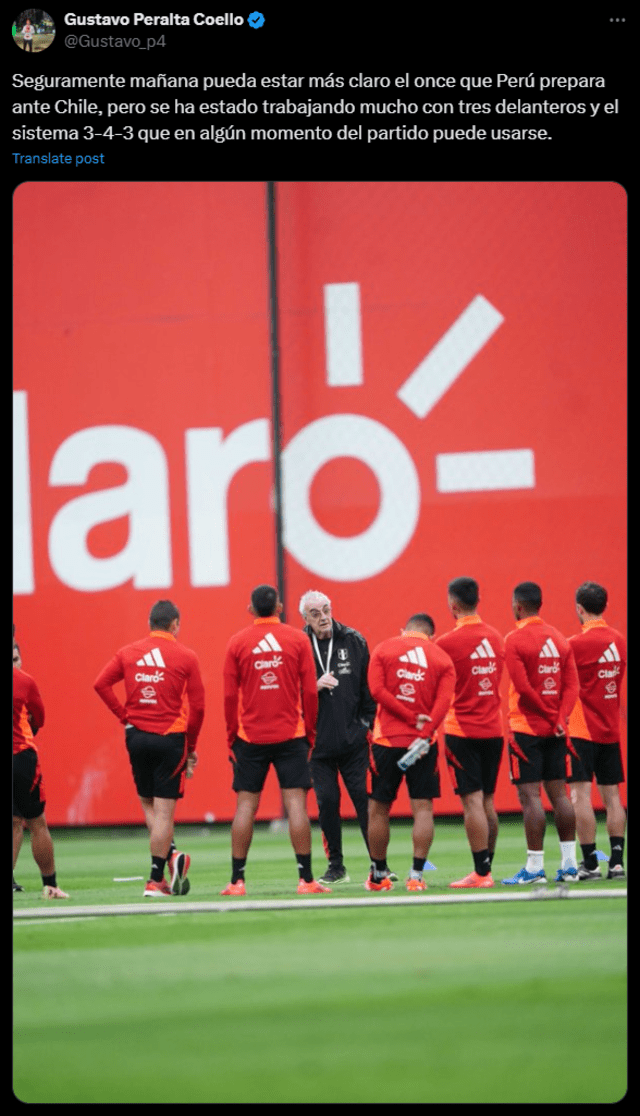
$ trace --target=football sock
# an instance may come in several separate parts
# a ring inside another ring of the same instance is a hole
[[[474,863],[475,872],[480,876],[486,876],[490,874],[491,865],[491,861],[488,850],[487,848],[478,852],[472,852]]]
[[[173,854],[177,851],[174,839],[172,839],[166,858],[168,862]]]
[[[589,843],[587,844],[581,844],[581,849],[585,866],[589,870],[595,870],[599,864],[596,855],[596,843]]]
[[[246,863],[246,857],[244,858],[232,858],[232,875],[231,882],[234,884],[240,880],[244,880],[244,876]]]
[[[544,870],[544,851],[527,850],[527,854],[526,871],[530,873],[536,873]]]
[[[623,859],[625,839],[624,837],[612,837],[610,838],[611,854],[609,863],[609,867],[623,864]]]
[[[421,877],[423,871],[426,858],[414,857],[412,866],[411,875],[417,877]]]
[[[307,854],[296,854],[296,858],[300,879],[310,883],[313,879],[311,868],[311,853]]]
[[[56,873],[54,872],[53,874],[48,876],[42,875],[43,886],[57,887],[56,878]]]
[[[561,859],[561,863],[562,867],[577,867],[576,856],[576,842],[575,839],[571,841],[560,841]]]
[[[166,859],[158,856],[153,856],[151,863],[151,880],[158,883],[162,881],[164,875],[164,871],[166,863]]]
[[[374,879],[380,879],[385,877],[388,873],[388,866],[387,866],[386,858],[381,860],[372,860],[371,867],[371,874]]]

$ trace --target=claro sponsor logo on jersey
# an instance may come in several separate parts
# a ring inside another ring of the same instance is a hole
[[[139,672],[135,675],[135,682],[156,683],[164,681],[164,672],[160,671],[156,671],[154,674],[150,674]]]
[[[418,681],[422,681],[425,676],[425,672],[421,670],[411,671],[404,668],[399,668],[397,671],[397,677]]]
[[[255,669],[260,670],[269,670],[276,669],[282,665],[282,656],[276,656],[269,660],[257,660],[254,664]]]

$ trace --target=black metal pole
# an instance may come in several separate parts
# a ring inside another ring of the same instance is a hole
[[[268,267],[272,405],[272,439],[274,463],[274,501],[276,568],[276,581],[282,606],[281,620],[286,623],[286,590],[283,533],[282,496],[282,450],[280,404],[279,357],[279,309],[277,288],[276,201],[276,183],[266,182]],[[280,790],[281,810],[281,817],[272,819],[270,824],[272,829],[278,831],[287,826],[287,814],[282,793]]]
[[[282,493],[282,456],[279,363],[279,312],[277,282],[276,183],[267,181],[266,189],[268,266],[272,406],[272,439],[274,463],[274,506],[276,561],[276,578],[283,609],[281,620],[286,621],[287,605],[283,534]]]

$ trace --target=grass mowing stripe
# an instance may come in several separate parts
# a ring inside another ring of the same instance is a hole
[[[14,1088],[22,1101],[113,1102],[275,1102],[556,1101],[617,1100],[624,1091],[624,915],[620,904],[606,900],[599,906],[542,905],[474,908],[468,919],[460,918],[460,908],[380,909],[365,921],[357,910],[303,914],[299,911],[232,914],[213,923],[188,914],[175,921],[133,918],[111,921],[96,942],[95,925],[64,926],[44,951],[35,930],[17,961],[15,1028],[21,1039]],[[598,1033],[599,1058],[576,1074],[566,1074],[585,1018]],[[158,1035],[180,1053],[180,1075],[157,1075]],[[56,1071],[54,1084],[34,1078],[33,1068],[47,1049]],[[584,956],[575,943],[583,937],[594,944],[585,978]],[[36,1016],[29,1008],[36,996],[40,1008]],[[533,1048],[536,1059],[523,1058]]]
[[[14,1091],[27,1103],[410,1103],[545,1103],[616,1102],[626,1088],[626,904],[605,896],[588,903],[533,902],[438,905],[390,905],[280,910],[230,910],[218,919],[183,911],[180,898],[169,904],[178,917],[24,921],[14,935]],[[77,901],[100,907],[103,893],[114,903],[131,894],[131,884],[112,884],[113,875],[134,873],[146,841],[137,833],[111,837],[66,834],[56,845],[60,876]],[[257,832],[250,862],[256,893],[271,898],[291,895],[296,874],[287,838]],[[228,865],[228,832],[184,832],[179,841],[194,856],[192,894],[216,894],[222,860]],[[439,872],[429,874],[429,889],[444,896],[450,880],[467,873],[469,855],[462,827],[446,826],[446,838],[431,854]],[[345,827],[345,855],[354,884],[338,894],[361,896],[366,864],[360,834]],[[500,838],[505,876],[522,865],[522,826],[504,826]],[[392,835],[392,865],[407,858],[408,827],[397,826]],[[577,1062],[586,1020],[599,1057]],[[90,866],[95,853],[110,887],[96,887]],[[16,910],[33,904],[33,893],[16,895]],[[54,1067],[52,1074],[38,1072],[44,1064]]]

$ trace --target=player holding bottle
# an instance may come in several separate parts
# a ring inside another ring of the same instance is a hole
[[[429,751],[403,772],[397,763],[418,737],[434,736],[450,705],[455,688],[455,669],[449,656],[429,640],[434,623],[425,612],[410,617],[400,635],[382,642],[373,651],[369,667],[369,687],[377,706],[370,756],[371,781],[368,836],[372,870],[364,886],[371,891],[392,890],[386,858],[390,834],[389,815],[402,779],[406,779],[413,819],[413,863],[406,885],[408,891],[426,890],[422,874],[433,839],[433,797],[440,797],[440,783],[437,768],[437,744],[434,738]]]

